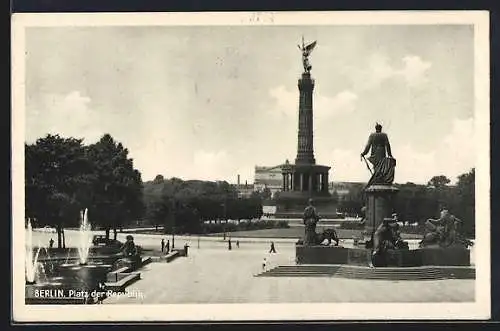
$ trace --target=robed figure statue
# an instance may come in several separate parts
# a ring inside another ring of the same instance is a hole
[[[316,209],[313,205],[313,200],[309,198],[309,205],[305,208],[303,216],[303,220],[305,227],[305,233],[303,243],[304,245],[308,246],[317,244],[316,233],[316,226],[319,220],[319,217],[317,213]]]
[[[367,187],[374,184],[391,184],[394,180],[394,175],[396,163],[396,159],[393,158],[389,141],[387,134],[382,131],[382,127],[378,122],[375,127],[375,132],[371,133],[365,148],[361,154],[362,159],[367,160],[363,157],[371,150],[371,154],[368,159],[372,165],[373,170],[370,169],[372,176],[368,182]]]

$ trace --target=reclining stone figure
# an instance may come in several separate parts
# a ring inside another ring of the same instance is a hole
[[[422,240],[419,244],[420,248],[432,246],[444,247],[457,246],[466,248],[473,245],[473,242],[463,237],[459,230],[462,223],[462,221],[451,214],[447,209],[442,209],[439,219],[428,219],[425,224],[426,228],[426,232]]]

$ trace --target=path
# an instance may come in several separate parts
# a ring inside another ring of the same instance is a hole
[[[252,276],[262,270],[261,263],[264,257],[270,258],[270,267],[286,264],[292,264],[294,259],[294,244],[277,244],[278,254],[267,254],[268,245],[258,243],[243,245],[238,249],[233,246],[233,251],[228,251],[224,243],[217,243],[212,246],[199,249],[191,248],[188,258],[179,258],[171,263],[150,263],[141,272],[142,279],[128,288],[129,293],[141,293],[143,299],[136,296],[105,299],[105,304],[136,304],[140,303],[161,304],[200,303],[276,303],[335,302],[465,302],[474,300],[474,280],[403,281],[379,281],[344,279],[324,277],[312,278],[285,277],[271,278]]]

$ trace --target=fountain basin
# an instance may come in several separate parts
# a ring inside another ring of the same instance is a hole
[[[113,269],[115,260],[118,259],[114,257],[109,259],[89,260],[86,265],[81,265],[77,259],[70,262],[62,259],[56,260],[46,260],[41,263],[43,272],[38,274],[34,284],[26,284],[25,304],[51,304],[84,303],[93,303],[96,296],[95,292],[102,290],[108,272]],[[94,292],[94,296],[90,295]]]
[[[25,295],[25,304],[59,304],[76,303],[81,304],[94,303],[98,297],[98,293],[104,291],[103,286],[107,273],[112,267],[112,265],[103,264],[99,265],[93,264],[88,264],[84,266],[77,264],[63,264],[56,267],[48,273],[38,279],[35,284],[26,285]]]
[[[107,257],[90,258],[87,264],[81,265],[77,257],[69,260],[61,258],[56,260],[45,260],[40,263],[42,263],[44,272],[38,276],[35,284],[26,284],[25,289],[25,304],[92,304],[97,302],[106,298],[108,291],[123,291],[129,285],[140,278],[140,273],[134,271],[152,260],[149,258],[126,258],[116,255]]]

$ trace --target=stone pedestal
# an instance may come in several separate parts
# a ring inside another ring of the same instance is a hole
[[[432,266],[470,266],[470,250],[458,247],[456,248],[427,248],[412,250],[389,250],[379,260],[374,262],[374,266],[385,267],[409,267]],[[372,262],[370,249],[358,248],[347,248],[339,246],[307,246],[296,244],[296,264],[333,264],[348,265],[367,266]]]
[[[366,195],[366,220],[365,231],[370,234],[383,222],[384,218],[391,218],[391,214],[393,213],[394,198],[399,189],[392,185],[382,185],[378,184],[369,186],[365,191]]]
[[[468,249],[461,247],[454,247],[442,248],[438,247],[434,248],[430,247],[422,248],[416,250],[420,252],[423,265],[444,266],[452,265],[453,266],[470,266],[470,252]]]
[[[347,248],[335,246],[312,246],[296,245],[296,264],[348,264],[348,257],[349,251]]]

